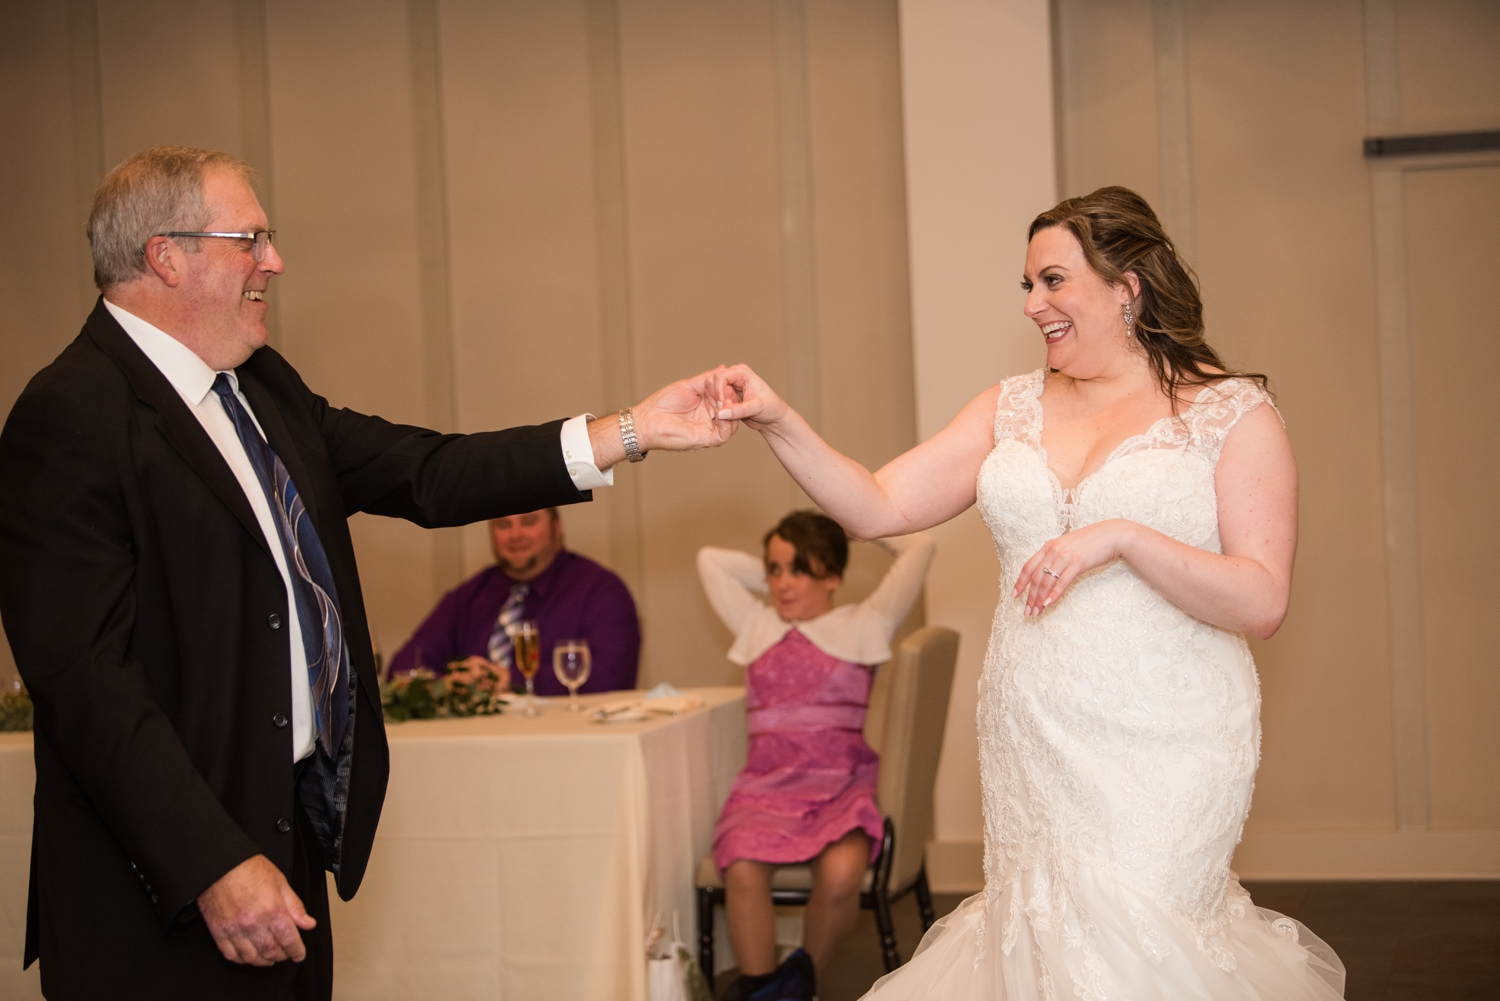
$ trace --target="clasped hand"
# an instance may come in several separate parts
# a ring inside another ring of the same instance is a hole
[[[1012,599],[1025,597],[1024,615],[1032,616],[1039,615],[1048,607],[1056,603],[1079,576],[1123,556],[1134,524],[1123,519],[1112,519],[1067,532],[1045,543],[1023,566],[1011,595]]]
[[[482,686],[489,682],[489,675],[494,675],[493,689],[503,692],[510,689],[509,669],[506,665],[494,663],[487,658],[479,655],[471,655],[460,661],[452,661],[448,663],[445,677],[449,685],[457,684],[469,687]]]
[[[717,446],[727,442],[737,429],[738,421],[721,418],[720,403],[724,394],[722,374],[726,369],[722,365],[715,369],[668,385],[649,396],[632,410],[642,451],[657,449],[676,451]]]
[[[709,375],[713,377],[710,395],[721,404],[716,417],[723,422],[742,422],[756,430],[768,430],[789,415],[790,408],[748,365],[740,364],[729,367],[721,366]]]

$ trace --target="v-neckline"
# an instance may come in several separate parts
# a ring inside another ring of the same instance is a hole
[[[1084,486],[1117,459],[1127,447],[1143,439],[1148,439],[1159,426],[1170,421],[1181,419],[1182,413],[1166,415],[1154,421],[1143,431],[1123,439],[1105,458],[1097,467],[1082,477],[1071,487],[1063,487],[1060,478],[1050,464],[1050,459],[1043,441],[1045,412],[1040,399],[1045,389],[1046,369],[1039,372],[1032,400],[1037,410],[1035,448],[1053,484],[1056,496],[1060,504],[1070,504],[1075,502]],[[1204,390],[1200,391],[1186,406],[1185,410],[1195,407]]]

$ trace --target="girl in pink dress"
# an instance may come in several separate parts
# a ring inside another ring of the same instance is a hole
[[[832,598],[847,564],[848,542],[842,527],[825,516],[803,510],[787,516],[766,536],[763,561],[743,552],[704,547],[698,554],[699,573],[711,605],[736,636],[728,658],[745,667],[749,746],[746,766],[737,778],[716,826],[713,859],[724,876],[729,933],[741,974],[723,997],[756,1001],[814,996],[814,974],[857,918],[860,882],[878,848],[883,816],[875,800],[879,758],[861,736],[874,666],[891,658],[890,641],[918,595],[935,546],[923,533],[880,542],[897,556],[878,588],[862,603],[833,608]],[[804,917],[804,946],[776,968],[774,914],[770,897],[770,878],[777,864],[812,863],[815,884]],[[761,602],[755,594],[768,592],[772,605]]]

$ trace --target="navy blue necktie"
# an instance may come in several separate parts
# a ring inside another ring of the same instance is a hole
[[[284,465],[266,441],[235,394],[226,373],[217,374],[213,387],[237,432],[268,501],[286,557],[304,645],[318,741],[331,760],[337,761],[348,718],[348,661],[336,588],[323,548],[301,498]]]

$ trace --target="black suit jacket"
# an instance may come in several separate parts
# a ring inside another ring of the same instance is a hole
[[[36,792],[26,963],[39,956],[48,995],[166,996],[191,986],[202,998],[240,993],[244,979],[264,973],[222,960],[197,913],[195,897],[231,868],[259,852],[290,872],[293,780],[287,592],[245,494],[220,453],[175,391],[99,302],[76,341],[27,385],[0,434],[0,615],[35,707]],[[388,752],[358,573],[346,519],[357,511],[405,518],[425,526],[447,526],[588,499],[573,486],[560,452],[558,423],[476,435],[444,435],[336,408],[311,391],[277,352],[263,347],[237,373],[243,393],[298,488],[323,544],[339,594],[357,685],[353,752],[338,892],[347,900],[360,885],[380,813],[388,772]]]

